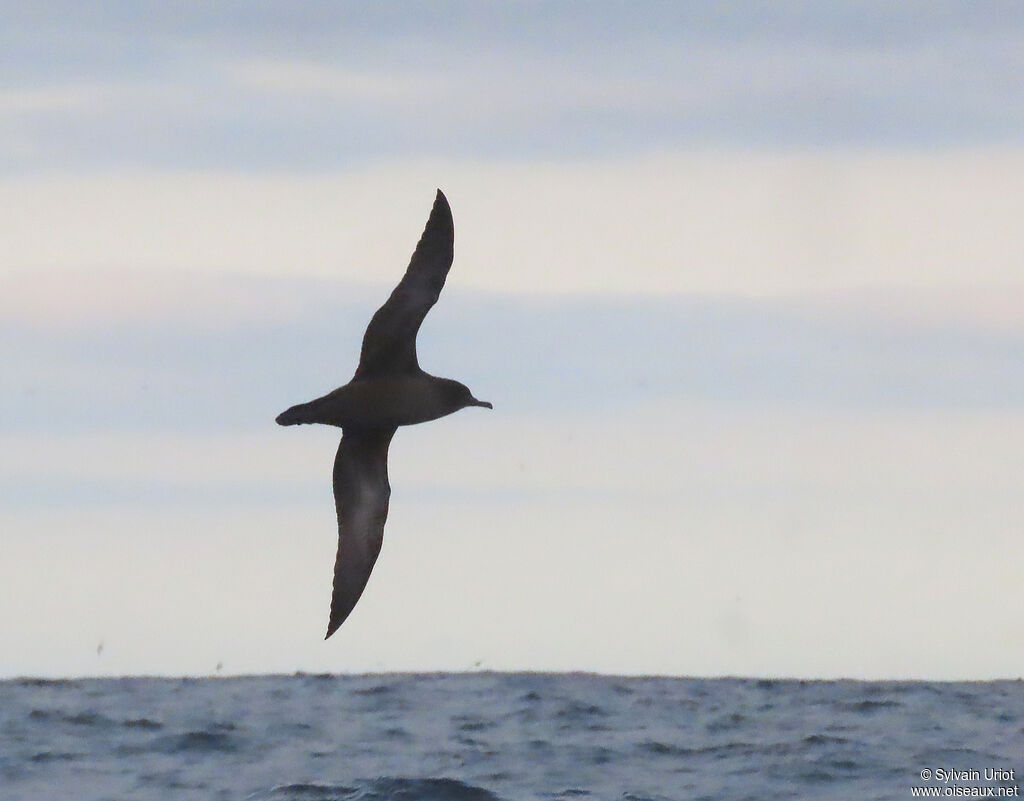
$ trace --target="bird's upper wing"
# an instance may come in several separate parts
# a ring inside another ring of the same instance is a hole
[[[372,317],[363,338],[360,361],[354,378],[382,375],[407,374],[418,370],[416,350],[416,336],[424,317],[437,300],[453,260],[454,227],[450,207],[443,193],[438,190],[429,218],[405,274],[388,299]]]
[[[329,624],[326,637],[330,637],[348,616],[362,594],[381,548],[390,495],[387,467],[388,448],[395,428],[366,430],[346,429],[341,440],[334,463],[333,482],[339,533]]]

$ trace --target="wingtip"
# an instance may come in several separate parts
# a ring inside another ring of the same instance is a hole
[[[340,615],[332,608],[326,633],[324,639],[327,640],[337,631],[348,616],[347,614]]]
[[[413,259],[420,255],[450,252],[453,244],[454,230],[451,207],[442,190],[438,188],[426,225],[413,255]],[[443,287],[443,276],[440,283]],[[425,251],[420,249],[426,247]]]

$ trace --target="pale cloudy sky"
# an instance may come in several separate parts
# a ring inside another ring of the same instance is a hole
[[[639,673],[968,678],[1020,675],[1024,656],[1024,616],[1017,601],[1024,521],[1024,127],[1024,19],[1013,3],[377,3],[354,10],[335,3],[107,3],[102,10],[56,3],[0,3],[0,598],[0,675],[184,673],[396,669],[576,669]],[[383,551],[366,593],[349,622],[323,643],[336,534],[329,479],[337,432],[275,427],[275,414],[349,379],[364,325],[402,272],[439,185],[448,193],[456,220],[456,261],[443,297],[420,333],[425,369],[461,379],[496,407],[400,431],[391,450],[392,505]]]

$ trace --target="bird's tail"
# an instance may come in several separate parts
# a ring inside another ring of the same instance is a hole
[[[299,404],[291,407],[277,416],[276,421],[279,425],[286,426],[300,424],[313,423],[318,421],[314,413],[315,402]]]

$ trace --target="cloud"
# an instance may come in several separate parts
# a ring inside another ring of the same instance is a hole
[[[662,3],[595,3],[582,16],[571,4],[450,3],[451,15],[433,6],[385,3],[375,9],[270,3],[220,8],[115,4],[100,11],[63,4],[64,12],[38,13],[8,3],[0,36],[1,92],[10,93],[5,123],[15,141],[30,135],[36,149],[10,147],[3,152],[10,169],[134,167],[314,170],[373,161],[418,158],[575,158],[688,147],[872,147],[995,146],[1019,143],[1024,116],[1020,84],[1024,31],[1010,5],[964,3],[848,6],[823,2],[812,10],[802,3],[712,5],[678,9]],[[102,87],[99,99],[41,120],[37,104],[82,93],[82,86]]]
[[[0,268],[6,276],[56,268],[84,278],[66,280],[46,292],[68,296],[68,307],[93,308],[92,276],[112,267],[132,271],[141,285],[154,270],[302,275],[390,286],[407,262],[437,185],[444,188],[453,206],[457,228],[456,287],[514,293],[718,293],[765,297],[807,292],[845,292],[866,287],[959,291],[964,287],[1007,289],[1020,285],[1024,235],[1019,224],[1024,159],[1021,151],[967,151],[924,154],[858,153],[751,154],[683,153],[563,164],[455,161],[410,162],[310,175],[152,172],[18,177],[0,183]],[[0,305],[16,314],[26,305],[20,278],[5,289]],[[96,302],[97,310],[117,300]]]
[[[100,102],[105,95],[104,86],[63,86],[55,89],[38,89],[8,90],[0,91],[0,117],[9,117],[17,115],[68,113],[90,108]]]
[[[429,93],[434,83],[429,76],[403,74],[391,75],[374,72],[346,70],[306,61],[281,61],[263,60],[238,62],[227,65],[226,70],[231,80],[248,89],[273,94],[315,95],[326,102],[365,101],[369,100],[378,103],[412,102],[419,99],[429,100]]]
[[[892,295],[880,306],[858,297],[766,299],[678,296],[615,296],[535,297],[474,292],[450,287],[420,333],[421,364],[432,373],[457,377],[517,420],[585,414],[630,415],[646,405],[718,404],[748,408],[779,406],[838,411],[1014,410],[1024,405],[1024,378],[1017,367],[1024,354],[1024,332],[1019,326],[991,325],[969,315],[945,317],[943,302],[929,304],[927,294],[909,294],[902,307]],[[283,408],[324,393],[345,382],[355,368],[363,328],[386,294],[341,283],[235,276],[230,285],[191,274],[177,288],[168,276],[162,284],[172,288],[149,315],[128,303],[129,314],[70,320],[57,316],[3,320],[3,375],[0,379],[0,430],[35,432],[174,432],[184,434],[263,431]],[[121,281],[120,292],[130,298],[137,278]]]

